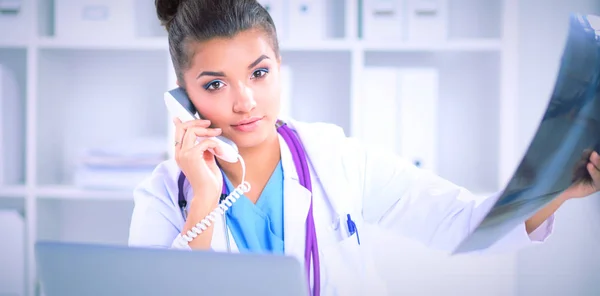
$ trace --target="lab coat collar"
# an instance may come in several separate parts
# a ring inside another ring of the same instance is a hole
[[[329,137],[334,133],[323,133],[319,128],[332,128],[330,127],[323,127],[318,124],[314,124],[310,125],[290,119],[287,124],[296,131],[304,147],[308,159],[309,167],[313,167],[315,173],[311,177],[314,185],[316,179],[321,186],[324,192],[328,197],[328,201],[338,218],[352,212],[351,195],[348,187],[340,184],[348,184],[340,181],[348,176],[341,155],[345,151],[345,147],[339,145],[345,141]],[[343,135],[343,131],[339,131],[337,134]]]
[[[284,242],[285,254],[293,256],[301,262],[304,262],[304,258],[306,231],[306,220],[310,206],[311,196],[311,192],[300,184],[298,174],[293,159],[291,151],[287,144],[281,135],[279,135],[279,140],[281,155],[281,159],[284,177],[284,192],[283,196],[284,200]]]

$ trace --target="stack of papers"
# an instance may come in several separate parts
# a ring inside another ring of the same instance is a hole
[[[491,246],[532,216],[574,183],[592,180],[585,167],[590,150],[600,152],[600,18],[595,16],[572,15],[569,32],[553,94],[537,131],[526,153],[512,178],[502,193],[497,197],[488,213],[474,230],[455,250],[454,254],[482,250]]]
[[[157,165],[161,162],[167,159],[167,151],[164,138],[139,138],[126,141],[122,141],[102,147],[99,147],[87,150],[82,157],[75,174],[74,181],[77,187],[88,189],[106,189],[127,190],[132,189],[149,176]]]

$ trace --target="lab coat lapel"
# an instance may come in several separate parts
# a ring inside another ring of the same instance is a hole
[[[339,147],[340,141],[336,141],[337,139],[318,137],[321,133],[292,120],[290,124],[297,132],[303,144],[310,166],[312,166],[317,176],[310,176],[314,179],[318,177],[318,181],[322,186],[324,193],[329,197],[328,200],[337,217],[333,219],[337,219],[346,214],[351,212],[351,207],[348,201],[350,196],[349,190],[347,185],[340,181],[347,178],[347,172],[344,168],[344,164],[340,155],[344,151],[344,147]],[[341,200],[332,197],[346,197]],[[322,148],[327,147],[327,149]]]
[[[284,190],[284,240],[285,254],[296,257],[300,262],[304,263],[304,258],[306,231],[306,221],[311,199],[311,192],[300,184],[297,172],[293,160],[291,151],[283,138],[279,136],[280,149],[281,153],[281,158],[284,175],[284,180],[283,184]]]
[[[217,215],[213,224],[214,229],[213,230],[213,236],[211,242],[211,249],[215,251],[228,252],[227,242],[226,235],[228,235],[230,244],[231,252],[235,253],[239,252],[238,248],[228,227],[227,228],[227,234],[225,233],[224,220],[222,215]]]

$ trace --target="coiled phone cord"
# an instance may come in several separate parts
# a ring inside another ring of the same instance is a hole
[[[242,167],[242,180],[241,184],[234,189],[215,209],[182,236],[183,239],[189,243],[190,242],[207,229],[209,228],[216,219],[218,215],[222,215],[245,193],[249,192],[251,188],[250,184],[245,180],[246,169],[244,161],[240,154],[238,156],[239,161]]]

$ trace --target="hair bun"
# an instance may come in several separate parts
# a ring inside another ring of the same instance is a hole
[[[182,0],[155,0],[155,4],[157,12],[158,19],[161,21],[161,25],[165,26],[168,30],[170,23],[175,17]]]

